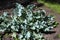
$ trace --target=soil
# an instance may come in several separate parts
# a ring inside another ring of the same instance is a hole
[[[60,40],[60,38],[57,37],[58,34],[60,34],[60,18],[60,14],[53,10],[45,6],[41,6],[43,7],[38,7],[43,9],[47,12],[46,15],[51,15],[55,16],[55,20],[59,23],[59,25],[55,28],[51,30],[55,31],[55,33],[48,34],[44,34],[45,39],[50,40]],[[14,8],[10,9],[0,10],[0,14],[2,14],[4,11],[8,11],[10,14],[11,12],[13,9]],[[9,40],[8,38],[6,39],[2,39],[5,40]],[[11,40],[13,39],[9,39]]]

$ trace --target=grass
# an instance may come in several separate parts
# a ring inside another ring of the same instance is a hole
[[[51,3],[38,0],[38,2],[41,2],[45,4],[46,6],[55,11],[58,13],[60,13],[60,4],[55,3]]]
[[[60,38],[60,34],[58,34],[57,37]]]

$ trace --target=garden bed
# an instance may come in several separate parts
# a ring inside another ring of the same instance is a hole
[[[55,36],[60,33],[59,31],[60,31],[60,27],[59,27],[60,25],[57,28],[53,29],[54,31],[56,31],[56,33],[53,33],[53,34],[45,34],[45,38],[47,38],[47,40],[59,40],[59,38],[55,39]],[[50,14],[51,13],[53,15],[56,16],[56,21],[60,23],[60,20],[59,20],[60,19],[60,15],[55,13],[57,13],[48,8],[49,7],[43,6],[43,7],[40,7],[46,10],[47,11],[47,15],[48,15],[48,13]],[[8,34],[9,36],[6,37],[4,34],[3,38],[2,38],[3,40],[13,40],[10,35],[12,34],[12,33],[11,34]],[[13,8],[9,9],[2,10],[0,12],[1,15],[4,11],[8,11],[11,14],[11,12],[13,10]],[[7,38],[8,37],[8,38]]]

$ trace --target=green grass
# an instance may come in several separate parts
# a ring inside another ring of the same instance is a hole
[[[55,11],[58,13],[60,13],[60,4],[55,3],[51,3],[42,1],[39,0],[38,2],[41,2],[45,4],[46,6]]]
[[[60,34],[57,34],[57,38],[60,38]]]

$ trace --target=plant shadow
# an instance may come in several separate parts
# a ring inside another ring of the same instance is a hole
[[[57,32],[55,31],[45,31],[47,32],[42,31],[41,33],[48,34],[52,34]]]

